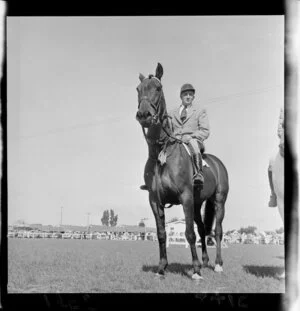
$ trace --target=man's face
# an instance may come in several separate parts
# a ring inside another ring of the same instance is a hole
[[[184,104],[184,106],[188,106],[193,103],[194,97],[194,91],[190,91],[188,90],[183,92],[182,91],[181,97],[183,106]]]

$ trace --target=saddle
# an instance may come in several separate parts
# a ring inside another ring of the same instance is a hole
[[[166,152],[166,148],[163,148],[159,154],[158,156],[158,160],[161,166],[163,166],[166,162],[166,156],[167,158]],[[187,145],[188,144],[183,143],[183,145],[185,148],[193,163],[193,158],[191,153]],[[202,157],[202,167],[207,166],[205,167],[209,167],[208,163],[203,159],[203,155]],[[193,165],[194,167],[194,162]]]
[[[203,153],[201,149],[202,158],[201,156],[202,160],[202,164],[203,168],[205,166],[209,167],[209,166],[206,161],[205,161],[203,157]],[[183,143],[184,146],[187,152],[192,159],[192,155],[189,148],[188,148],[187,144]]]

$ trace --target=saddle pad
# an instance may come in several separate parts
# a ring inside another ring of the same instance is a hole
[[[188,147],[184,142],[183,144],[186,150],[189,155],[190,157],[191,155],[190,151]],[[205,160],[203,158],[202,160],[202,166],[205,167],[203,166],[209,167],[209,166]]]
[[[162,164],[166,163],[166,155],[164,151],[162,150],[159,154],[158,159],[161,165],[164,165]],[[205,160],[203,158],[202,160],[202,166],[205,167],[203,166],[209,167],[209,166]],[[186,144],[183,143],[184,146],[187,151],[187,153],[188,153],[190,157],[191,155],[191,154],[189,150],[189,149]]]

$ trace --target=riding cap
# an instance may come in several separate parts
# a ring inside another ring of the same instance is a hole
[[[189,91],[193,91],[195,94],[195,90],[194,87],[190,84],[186,83],[188,84],[184,84],[181,88],[180,93],[180,97],[182,93],[189,90]]]

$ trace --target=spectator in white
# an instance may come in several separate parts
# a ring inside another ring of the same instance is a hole
[[[268,175],[271,192],[269,204],[269,207],[276,207],[277,205],[277,197],[275,193],[274,188],[272,176],[273,166],[275,157],[273,156],[270,160],[268,170]],[[279,151],[282,156],[284,155],[284,112],[283,108],[281,108],[280,113],[278,125],[277,134],[280,140],[279,147]]]

